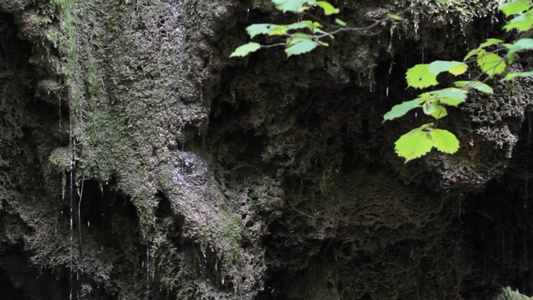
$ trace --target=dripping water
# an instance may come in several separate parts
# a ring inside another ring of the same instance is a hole
[[[149,248],[147,245],[146,256],[146,295],[146,299],[149,300],[150,298],[150,253]]]
[[[69,214],[70,212],[69,219],[69,253],[70,257],[69,274],[70,272],[69,279],[70,290],[69,293],[69,299],[72,300],[73,298],[73,293],[74,275],[73,268],[74,262],[73,264],[74,259],[73,254],[74,256],[73,249],[73,232],[74,230],[73,225],[74,215],[75,181],[75,158],[76,160],[75,153],[76,143],[75,139],[72,139],[72,148],[70,168],[70,195]]]

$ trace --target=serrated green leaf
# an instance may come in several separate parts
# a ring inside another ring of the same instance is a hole
[[[395,145],[394,149],[399,156],[405,158],[405,163],[406,163],[427,153],[433,148],[433,142],[428,138],[427,133],[424,129],[426,124],[425,124],[408,132],[400,137],[394,144]]]
[[[276,6],[276,8],[284,12],[290,11],[293,12],[298,12],[305,4],[312,5],[316,3],[316,1],[312,0],[272,0],[272,1]]]
[[[403,18],[397,15],[388,13],[387,16],[388,17],[394,20],[399,21],[403,21]]]
[[[493,53],[486,53],[483,55],[478,55],[477,60],[478,65],[480,66],[481,70],[490,76],[504,72],[505,68],[506,68],[506,64],[503,58]]]
[[[463,87],[468,86],[469,88],[473,88],[477,90],[482,92],[491,94],[493,93],[493,89],[488,85],[479,81],[455,81],[454,84],[458,87]]]
[[[418,97],[421,99],[436,100],[447,105],[456,106],[461,103],[465,101],[467,96],[465,91],[460,89],[454,88],[448,88],[444,89],[424,93]]]
[[[231,53],[230,57],[234,57],[239,56],[243,57],[249,54],[250,53],[257,51],[262,46],[258,43],[251,42],[243,45],[242,45],[235,49],[233,53]]]
[[[256,36],[260,34],[267,34],[274,28],[278,27],[280,25],[272,24],[252,24],[246,28],[247,33],[249,34],[250,38],[254,38]]]
[[[436,76],[442,72],[448,71],[454,75],[459,75],[464,73],[467,69],[468,68],[466,64],[462,62],[454,61],[442,61],[438,60],[429,64],[429,71],[435,75]]]
[[[324,10],[324,14],[327,15],[337,14],[341,11],[339,9],[334,7],[333,5],[328,2],[324,1],[317,1],[316,4]]]
[[[447,153],[452,154],[458,151],[460,146],[459,140],[457,138],[454,134],[446,130],[440,129],[434,129],[428,133],[429,137],[431,140],[434,147],[439,151]]]
[[[517,0],[506,3],[499,5],[498,9],[502,11],[506,16],[507,17],[510,15],[517,14],[529,9],[531,5],[529,0]]]
[[[303,41],[313,41],[312,37],[308,34],[300,32],[295,32],[297,33],[293,33],[286,41],[287,48],[289,46],[294,45]]]
[[[503,40],[492,38],[490,38],[486,40],[487,41],[483,43],[477,48],[485,48],[490,46],[499,44],[503,42]]]
[[[468,52],[468,54],[464,57],[463,61],[467,61],[466,60],[474,55],[479,54],[477,53],[481,51],[479,50],[481,49],[478,48],[474,49]]]
[[[400,104],[393,106],[391,110],[384,115],[384,121],[390,120],[404,116],[406,113],[413,109],[420,107],[420,101],[415,99],[410,101],[405,101]]]
[[[287,32],[289,30],[295,30],[305,28],[312,30],[315,27],[313,21],[307,20],[303,21],[302,21],[286,25]],[[318,22],[317,24],[318,24],[321,26]]]
[[[430,115],[436,111],[436,101],[426,101],[422,103],[423,112],[427,115]]]
[[[438,120],[439,119],[444,117],[447,116],[447,110],[444,106],[437,104],[435,104],[435,110],[429,115],[431,116]]]
[[[286,35],[287,33],[287,27],[283,25],[278,26],[274,27],[268,32],[268,35],[272,36],[277,35]]]
[[[500,81],[508,81],[513,79],[517,77],[526,77],[533,76],[533,71],[528,71],[530,72],[519,72],[509,73]]]
[[[401,136],[395,143],[395,152],[401,157],[406,159],[405,163],[422,156],[429,152],[433,147],[433,143],[428,137],[428,133],[424,129],[426,124],[418,128],[416,128]]]
[[[429,71],[429,64],[418,64],[406,71],[406,78],[408,86],[421,89],[426,87],[433,86],[438,84],[436,77],[433,73]]]
[[[346,26],[347,24],[347,23],[337,18],[335,19],[335,23],[341,26]]]
[[[284,49],[288,57],[289,57],[293,55],[298,55],[312,51],[315,48],[320,44],[313,40],[301,40],[300,42],[291,44],[288,48]]]
[[[532,26],[533,28],[533,15],[523,14],[521,14],[509,21],[508,20],[508,24],[503,27],[507,31],[509,31],[513,29],[517,29],[519,31],[528,31]]]
[[[514,55],[517,51],[526,50],[532,50],[533,48],[533,39],[531,38],[523,38],[513,43],[507,54],[507,57],[509,61],[511,64],[514,60]]]

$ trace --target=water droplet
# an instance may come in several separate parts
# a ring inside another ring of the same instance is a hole
[[[388,99],[389,95],[389,88],[387,85],[386,90],[386,96]]]

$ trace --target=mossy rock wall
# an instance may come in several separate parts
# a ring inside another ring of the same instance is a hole
[[[266,49],[241,60],[228,58],[233,49],[247,40],[244,28],[251,23],[294,21],[295,17],[276,12],[269,1],[146,0],[74,1],[68,0],[26,1],[0,0],[0,64],[1,134],[0,283],[7,294],[18,299],[454,299],[460,297],[486,299],[497,294],[499,287],[509,285],[531,292],[526,280],[531,279],[528,175],[530,138],[531,80],[524,79],[507,86],[496,83],[494,96],[474,95],[466,105],[452,111],[442,126],[459,134],[461,149],[455,156],[434,153],[406,165],[393,151],[394,140],[421,121],[422,116],[415,115],[383,125],[381,116],[395,104],[414,96],[404,86],[404,71],[414,64],[435,59],[458,59],[488,35],[501,35],[493,1],[467,1],[447,7],[422,1],[406,15],[406,23],[386,24],[377,36],[339,35],[330,47],[322,47],[309,55],[287,58],[281,49]],[[363,26],[388,12],[401,11],[411,4],[404,1],[362,1],[340,4],[343,19]],[[502,240],[498,252],[482,246],[486,235],[493,245]],[[513,68],[527,67],[530,57],[523,57]],[[507,206],[496,191],[512,194]],[[508,254],[521,248],[519,257]],[[514,216],[520,216],[516,224],[509,221]]]

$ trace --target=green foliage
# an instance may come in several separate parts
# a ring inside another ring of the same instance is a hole
[[[247,55],[252,52],[254,52],[259,49],[261,48],[260,44],[252,42],[249,43],[244,45],[243,45],[237,48],[230,56],[231,57],[239,56],[243,57]]]
[[[406,163],[414,159],[421,157],[431,151],[433,147],[442,152],[449,153],[455,153],[459,148],[459,142],[455,135],[447,130],[435,129],[433,123],[428,123],[414,129],[400,137],[395,143],[395,150],[398,155],[406,159]]]
[[[435,61],[430,64],[420,64],[416,65],[408,70],[406,74],[406,79],[409,86],[420,89],[436,85],[438,84],[437,77],[440,73],[445,72],[449,72],[454,75],[459,75],[464,73],[468,68],[466,64],[461,62],[453,61]]]
[[[533,49],[533,39],[525,37],[509,44],[498,38],[489,38],[464,57],[463,62],[437,60],[427,64],[418,64],[407,70],[406,79],[408,87],[423,89],[438,85],[438,75],[444,72],[457,76],[464,74],[469,68],[468,64],[475,62],[482,73],[473,80],[459,80],[454,82],[455,87],[450,87],[422,93],[416,99],[405,101],[397,105],[384,115],[384,122],[405,116],[411,110],[421,108],[424,114],[436,120],[448,116],[447,106],[455,107],[466,101],[468,94],[471,90],[492,94],[494,90],[485,82],[497,75],[504,73],[508,65],[514,61],[516,52]],[[251,42],[237,48],[229,57],[243,57],[261,48],[284,46],[287,57],[307,53],[320,46],[329,46],[323,38],[332,38],[335,34],[345,31],[370,34],[367,30],[387,22],[403,21],[401,14],[388,13],[387,17],[369,26],[358,28],[349,27],[345,21],[335,18],[334,25],[327,25],[333,30],[325,31],[321,22],[305,20],[285,25],[271,24],[254,24],[247,27],[246,31],[252,39],[259,35],[276,36],[285,36],[284,42],[267,45]],[[407,162],[427,154],[434,148],[445,153],[455,153],[460,147],[459,142],[455,135],[449,131],[437,128],[436,123],[427,123],[404,134],[395,142],[395,152]],[[515,16],[503,27],[508,31],[515,29],[519,31],[529,31],[533,25],[533,12],[531,0],[513,0],[498,6],[506,17]],[[301,13],[315,6],[321,9],[325,17],[341,12],[327,1],[305,0],[271,0],[279,11]],[[517,77],[533,76],[533,71],[508,73],[501,81],[507,81]],[[497,53],[507,49],[506,55],[502,56]],[[442,4],[447,4],[448,0],[436,0]]]
[[[520,294],[518,290],[517,291],[513,291],[510,287],[507,287],[502,289],[502,292],[499,296],[498,294],[497,300],[533,300],[533,297],[528,297],[524,295]]]
[[[394,106],[389,112],[384,115],[384,121],[391,120],[403,116],[409,111],[419,107],[423,107],[423,113],[437,120],[447,115],[446,106],[457,106],[466,100],[469,91],[474,90],[486,93],[493,93],[493,89],[484,82],[496,75],[504,73],[508,64],[514,61],[516,51],[533,50],[533,38],[523,38],[506,45],[502,39],[490,38],[468,53],[464,58],[464,63],[452,61],[435,61],[429,64],[419,64],[409,69],[406,73],[407,86],[415,88],[425,88],[439,84],[436,77],[442,72],[448,72],[456,76],[465,73],[468,67],[466,63],[470,63],[473,56],[477,56],[475,61],[482,72],[474,81],[454,81],[455,88],[446,88],[420,94],[415,100],[410,100]],[[398,155],[404,158],[407,162],[426,154],[434,147],[443,153],[455,153],[459,148],[459,142],[453,133],[445,130],[437,129],[434,123],[427,123],[404,134],[395,142],[395,150]],[[507,23],[504,27],[507,31],[514,29],[521,31],[528,31],[533,26],[533,12],[530,0],[515,0],[498,6],[506,16],[519,14]],[[533,71],[527,72],[510,73],[501,80],[506,81],[518,77],[533,76]],[[507,54],[503,57],[495,53],[508,48]],[[477,80],[484,75],[487,77],[483,81]],[[499,47],[495,51],[489,49],[494,47]]]
[[[309,52],[320,46],[328,46],[327,42],[322,39],[329,38],[333,39],[334,35],[344,31],[358,32],[360,34],[372,34],[368,31],[372,28],[387,21],[402,21],[403,18],[395,14],[388,14],[386,18],[377,21],[372,25],[365,28],[357,28],[349,27],[346,22],[336,18],[334,20],[335,25],[327,25],[332,29],[328,32],[323,30],[323,24],[319,22],[309,20],[305,20],[285,25],[273,24],[253,24],[247,27],[246,30],[251,39],[259,35],[276,36],[282,36],[286,37],[285,42],[283,42],[267,45],[261,45],[257,43],[250,43],[240,46],[231,53],[229,57],[243,57],[261,48],[266,48],[278,46],[284,46],[287,57],[294,55],[298,55]],[[302,13],[316,6],[321,9],[324,15],[329,16],[340,13],[340,10],[327,1],[305,0],[270,0],[275,4],[276,8],[284,12]]]

